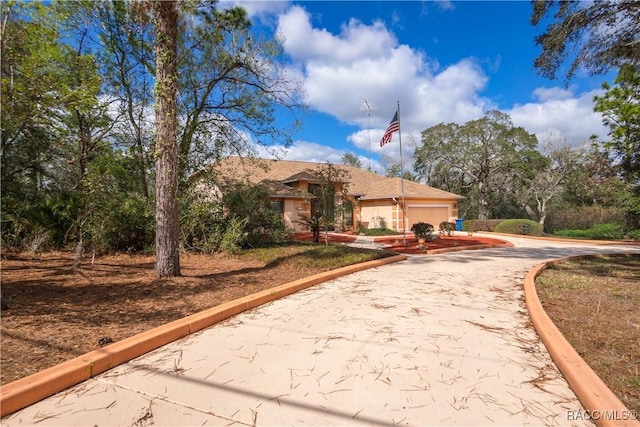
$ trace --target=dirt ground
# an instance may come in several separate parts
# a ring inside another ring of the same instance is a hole
[[[558,264],[542,272],[537,278],[536,288],[544,308],[564,336],[586,362],[629,409],[640,412],[640,256],[628,257],[594,258]]]

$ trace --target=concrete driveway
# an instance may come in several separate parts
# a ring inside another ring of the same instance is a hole
[[[516,246],[512,248],[485,249],[426,256],[411,256],[408,260],[348,275],[316,286],[236,316],[217,325],[160,348],[3,419],[1,425],[99,425],[140,426],[149,425],[471,425],[591,425],[590,421],[578,420],[582,408],[532,328],[523,300],[523,280],[526,273],[539,262],[567,256],[589,253],[640,252],[639,246],[595,245],[504,237]]]

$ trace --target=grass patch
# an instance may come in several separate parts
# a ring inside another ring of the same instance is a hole
[[[298,263],[302,265],[311,265],[322,270],[328,270],[396,255],[395,252],[351,247],[343,245],[326,244],[316,244],[300,242],[294,242],[272,247],[248,249],[244,251],[239,255],[243,258],[263,262],[268,265],[278,264],[284,262]]]
[[[362,234],[368,236],[378,236],[397,235],[402,234],[401,232],[397,232],[393,230],[386,228],[376,228],[364,229],[364,228],[359,230],[359,234]]]

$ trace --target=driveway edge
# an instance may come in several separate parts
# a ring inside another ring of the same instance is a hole
[[[613,426],[640,426],[640,421],[631,419],[631,412],[617,397],[568,342],[547,314],[540,301],[535,286],[535,279],[543,271],[552,265],[567,261],[587,258],[609,256],[630,256],[630,254],[592,254],[566,257],[539,264],[528,272],[524,280],[524,289],[526,305],[534,327],[554,361],[585,409],[585,414],[581,414],[583,418],[590,418],[598,426],[606,427]]]
[[[130,360],[247,310],[321,283],[355,272],[405,260],[407,256],[402,254],[356,264],[317,274],[231,301],[144,332],[62,363],[0,387],[0,418],[8,415]]]

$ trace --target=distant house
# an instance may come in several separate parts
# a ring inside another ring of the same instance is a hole
[[[350,181],[343,183],[347,189],[345,198],[351,208],[337,227],[344,230],[356,230],[360,227],[369,228],[379,228],[383,226],[401,232],[404,225],[407,232],[415,222],[427,222],[437,227],[443,221],[453,222],[458,217],[458,203],[462,196],[411,181],[387,177],[352,166],[337,164],[332,167],[346,171]],[[267,190],[273,206],[282,213],[285,223],[296,231],[306,231],[306,227],[298,222],[299,215],[311,215],[310,186],[319,183],[316,173],[323,164],[319,163],[281,160],[251,159],[236,157],[228,157],[215,164],[208,170],[211,174],[214,188],[209,188],[211,194],[220,194],[237,184],[246,183],[258,184]],[[403,222],[402,203],[402,185],[404,189],[404,195],[406,210],[406,221]]]

